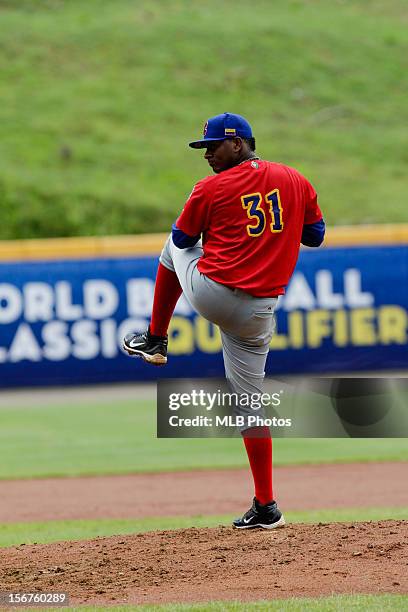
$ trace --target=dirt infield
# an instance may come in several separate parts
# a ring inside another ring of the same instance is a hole
[[[408,521],[387,520],[378,522],[295,525],[272,531],[238,531],[226,526],[210,529],[196,528],[100,538],[87,541],[63,542],[46,545],[23,545],[0,550],[0,582],[2,591],[49,592],[67,591],[73,604],[95,604],[191,602],[234,599],[244,601],[341,593],[408,593]],[[45,521],[54,519],[119,518],[230,513],[232,517],[247,508],[252,494],[249,470],[212,470],[163,474],[12,481],[0,481],[0,498],[8,502],[0,505],[0,522]],[[408,491],[405,485],[408,463],[369,463],[355,464],[281,467],[274,470],[279,503],[284,511],[345,507],[408,506]]]
[[[316,596],[335,593],[408,593],[408,523],[400,520],[350,524],[293,525],[272,531],[236,531],[229,527],[210,529],[191,529],[105,538],[88,541],[8,548],[0,551],[0,582],[3,591],[47,592],[61,590],[69,593],[73,604],[147,603],[188,602],[233,599],[244,601],[299,596]]]
[[[252,496],[252,485],[249,469],[234,470],[214,470],[116,476],[5,481],[0,481],[0,499],[8,501],[0,505],[0,522],[39,521],[63,519],[125,518],[141,518],[147,516],[163,516],[240,513],[246,509]],[[278,467],[274,469],[274,483],[278,501],[283,510],[311,510],[323,508],[408,506],[408,489],[405,484],[408,471],[408,462],[390,463],[334,464],[330,465]]]

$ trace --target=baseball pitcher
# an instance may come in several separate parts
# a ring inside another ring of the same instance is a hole
[[[209,119],[205,124],[202,139],[189,143],[189,147],[206,150],[204,156],[214,173],[195,185],[162,251],[157,274],[151,320],[148,330],[141,334],[128,334],[124,340],[124,348],[131,355],[139,356],[152,365],[164,365],[167,361],[167,330],[176,304],[183,291],[197,313],[220,327],[226,378],[233,391],[240,394],[261,393],[270,341],[274,330],[274,313],[279,296],[284,293],[295,267],[301,243],[316,248],[323,242],[325,226],[314,189],[308,180],[293,168],[261,159],[255,153],[256,145],[250,124],[240,115],[224,113]],[[242,434],[255,486],[255,495],[252,506],[243,516],[233,522],[234,527],[244,529],[258,527],[269,529],[284,526],[285,520],[274,499],[272,484],[272,442],[269,427],[252,427],[242,430]]]

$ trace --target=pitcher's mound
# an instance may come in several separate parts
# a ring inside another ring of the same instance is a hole
[[[235,530],[225,527],[154,532],[84,541],[13,547],[0,551],[0,582],[3,591],[46,592],[66,591],[72,604],[89,603],[105,603],[190,602],[228,599],[244,601],[302,596],[316,596],[337,593],[408,593],[408,521],[389,521],[376,522],[291,525],[277,530]]]

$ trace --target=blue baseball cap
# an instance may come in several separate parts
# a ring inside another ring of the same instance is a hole
[[[229,113],[224,113],[208,119],[204,126],[203,134],[204,138],[199,140],[188,143],[191,148],[205,148],[209,142],[224,140],[235,137],[248,138],[252,138],[252,130],[250,124],[240,115]]]

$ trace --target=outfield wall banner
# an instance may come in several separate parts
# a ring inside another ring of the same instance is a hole
[[[194,312],[184,297],[180,299],[171,323],[168,366],[155,369],[121,351],[121,339],[130,330],[145,330],[149,319],[158,257],[136,257],[0,263],[0,387],[78,384],[124,381],[144,381],[162,378],[223,376],[223,365],[219,330]],[[267,365],[267,374],[313,374],[384,370],[403,370],[408,368],[407,334],[408,316],[408,245],[341,248],[303,249],[286,295],[279,302],[277,313],[277,332],[273,339]]]

